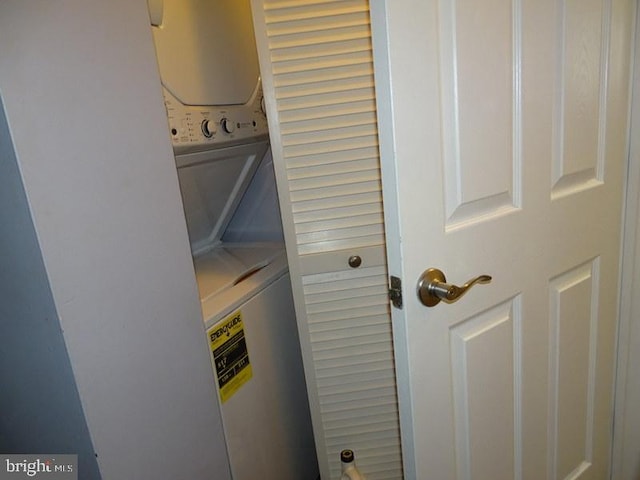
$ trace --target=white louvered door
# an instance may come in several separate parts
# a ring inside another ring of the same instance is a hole
[[[314,428],[322,480],[340,479],[339,452],[348,447],[355,451],[357,464],[369,480],[402,478],[402,464],[384,245],[384,233],[368,4],[366,0],[253,0],[252,5],[277,179]],[[352,269],[348,264],[349,256],[361,256],[362,266]]]
[[[393,310],[399,378],[407,378],[400,399],[407,478],[443,480],[600,480],[609,478],[622,207],[627,156],[629,98],[635,0],[372,0],[377,95],[380,107],[380,132],[391,273],[402,277],[405,285],[405,309]],[[494,276],[490,284],[477,286],[455,303],[425,307],[413,293],[421,273],[432,266],[443,270],[451,283],[460,284],[481,273]]]

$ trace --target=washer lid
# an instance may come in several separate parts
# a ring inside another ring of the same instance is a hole
[[[221,316],[229,313],[263,290],[274,281],[286,273],[288,268],[284,245],[278,243],[264,244],[225,244],[200,256],[194,258],[194,265],[206,328],[210,328]]]
[[[268,148],[268,141],[254,143],[183,155],[176,156],[176,163],[192,252],[197,255],[217,245],[248,187],[253,176]]]
[[[265,279],[265,273],[268,278],[279,275],[286,265],[284,246],[280,243],[274,242],[272,243],[251,243],[231,244],[223,243],[216,248],[194,258],[194,265],[201,301],[204,302],[225,291],[241,285],[249,285],[252,289],[259,286]],[[262,271],[271,265],[269,269]]]
[[[248,102],[259,81],[259,69],[251,11],[250,0],[153,0],[150,4],[150,15],[160,73],[163,85],[184,105],[240,105]]]

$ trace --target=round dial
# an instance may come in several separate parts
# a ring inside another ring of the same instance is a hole
[[[217,131],[217,123],[212,120],[208,120],[204,119],[201,125],[202,133],[203,133],[205,137],[209,138],[213,136]]]
[[[225,132],[230,134],[234,132],[235,130],[235,124],[230,120],[226,118],[223,118],[220,123],[222,127]]]

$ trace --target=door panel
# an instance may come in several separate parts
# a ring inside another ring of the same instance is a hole
[[[605,162],[603,145],[606,122],[606,88],[611,2],[600,0],[577,1],[573,0],[561,4],[556,36],[559,42],[557,54],[554,126],[554,151],[552,173],[552,198],[567,195],[599,184],[603,180]]]
[[[596,348],[597,330],[597,309],[598,305],[597,290],[599,266],[598,258],[561,275],[550,282],[550,405],[549,431],[550,437],[549,448],[552,472],[559,478],[565,478],[576,469],[580,470],[588,467],[593,448],[593,441]]]
[[[372,0],[374,51],[381,145],[389,273],[404,279],[405,307],[393,310],[394,338],[399,385],[406,476],[445,479],[599,479],[607,477],[611,436],[612,386],[617,308],[620,231],[628,125],[629,69],[635,2],[631,0],[394,1]],[[490,285],[477,285],[458,302],[426,308],[413,292],[422,270],[434,267],[443,270],[451,283],[460,284],[481,273],[494,276]]]
[[[456,470],[465,476],[477,475],[481,478],[507,479],[514,478],[515,439],[519,438],[515,422],[519,406],[516,386],[519,381],[520,365],[519,359],[515,358],[520,331],[520,298],[514,298],[483,312],[466,319],[452,327],[449,332],[451,357],[456,449]],[[487,442],[486,431],[492,431],[491,441]]]
[[[384,241],[384,231],[368,1],[364,0],[251,0],[281,209],[320,471],[323,480],[341,479],[340,451],[347,448],[354,450],[358,467],[369,480],[390,480],[403,478]],[[351,256],[360,256],[361,266],[353,268],[348,263]]]
[[[519,175],[519,158],[513,154],[517,141],[518,119],[514,114],[514,106],[518,104],[517,91],[517,70],[512,69],[515,52],[514,43],[517,33],[511,13],[511,1],[492,0],[481,10],[471,8],[473,0],[460,2],[444,2],[439,14],[441,42],[440,47],[440,68],[442,77],[443,147],[447,229],[454,229],[462,224],[479,221],[486,217],[507,212],[519,207],[520,180]],[[482,40],[471,32],[481,24],[484,32]],[[482,164],[474,160],[479,156],[488,160]],[[491,122],[482,121],[483,118],[492,118]]]

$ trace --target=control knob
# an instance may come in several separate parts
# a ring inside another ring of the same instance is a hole
[[[210,120],[204,119],[201,125],[202,133],[203,133],[205,137],[210,138],[217,132],[217,123],[212,120]]]
[[[235,130],[235,124],[230,120],[226,118],[223,118],[220,123],[224,131],[229,134],[233,133]]]

